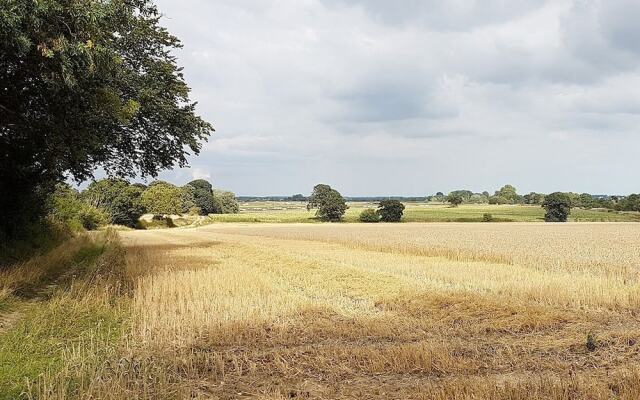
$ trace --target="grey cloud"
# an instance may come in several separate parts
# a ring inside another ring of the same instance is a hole
[[[253,0],[185,1],[157,0],[167,26],[186,46],[177,53],[200,111],[217,129],[199,157],[190,159],[195,170],[173,170],[165,176],[185,179],[209,173],[213,182],[242,194],[283,194],[307,191],[321,180],[344,189],[345,194],[420,194],[469,186],[483,191],[511,181],[523,191],[559,189],[600,192],[638,191],[628,169],[637,159],[640,100],[634,89],[640,85],[640,30],[634,28],[640,5],[636,0],[478,1],[287,0],[271,1]],[[566,172],[569,182],[555,173],[558,168]]]

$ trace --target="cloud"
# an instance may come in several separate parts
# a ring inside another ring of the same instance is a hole
[[[206,170],[213,180],[241,194],[305,193],[320,180],[343,187],[348,194],[422,194],[465,187],[489,190],[508,181],[517,185],[522,191],[559,189],[598,192],[638,192],[630,173],[637,157],[631,149],[640,148],[639,122],[640,102],[636,89],[640,83],[640,31],[636,27],[640,9],[638,1],[525,0],[447,1],[282,0],[274,1],[242,0],[188,0],[181,2],[158,0],[165,17],[162,22],[183,41],[184,48],[177,54],[201,114],[215,125],[216,132],[199,157],[192,159],[193,170],[168,172],[166,176],[186,180]]]

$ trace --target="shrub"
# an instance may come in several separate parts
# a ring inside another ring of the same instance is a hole
[[[566,222],[570,213],[571,205],[571,199],[566,193],[556,192],[546,196],[542,206],[546,209],[545,217],[544,218],[546,222]]]
[[[379,222],[380,218],[376,210],[372,209],[369,208],[364,210],[360,213],[359,218],[360,222],[369,223],[374,223]]]
[[[109,216],[106,211],[99,209],[96,207],[86,204],[84,204],[80,209],[78,213],[78,219],[83,228],[89,230],[95,230],[100,226],[108,224]]]
[[[493,217],[492,214],[488,213],[484,213],[483,216],[483,222],[491,222],[493,221]]]
[[[379,203],[379,207],[377,212],[383,222],[398,222],[401,220],[405,206],[400,201],[396,200],[384,200]]]

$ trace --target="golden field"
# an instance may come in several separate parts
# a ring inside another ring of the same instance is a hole
[[[374,399],[640,399],[640,250],[640,225],[627,223],[511,224],[405,224],[219,224],[190,229],[121,232],[118,247],[125,250],[122,270],[109,279],[110,295],[85,292],[75,297],[110,307],[123,316],[117,341],[105,342],[90,335],[63,354],[64,367],[33,380],[27,392],[31,398],[91,398],[124,399],[137,398]],[[124,287],[113,296],[113,287]]]

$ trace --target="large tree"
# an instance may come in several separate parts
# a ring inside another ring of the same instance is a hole
[[[214,129],[195,114],[195,104],[188,99],[189,91],[172,50],[181,46],[179,40],[159,25],[160,13],[150,0],[3,0],[0,9],[0,170],[0,235],[14,235],[17,227],[29,217],[34,219],[42,214],[45,197],[51,193],[56,183],[70,176],[80,181],[91,177],[96,167],[102,167],[109,175],[127,177],[136,175],[155,176],[160,169],[187,165],[186,156],[199,151],[202,141]]]
[[[384,200],[379,203],[379,206],[377,212],[380,217],[381,221],[386,222],[400,222],[402,218],[405,207],[400,201],[396,200]]]
[[[546,196],[542,205],[546,210],[544,218],[546,222],[567,222],[570,213],[572,205],[570,196],[566,193],[556,192]]]
[[[327,221],[337,221],[341,219],[348,208],[344,199],[338,191],[325,184],[317,184],[314,188],[307,205],[308,210],[315,208],[317,208],[316,215],[320,220]]]

